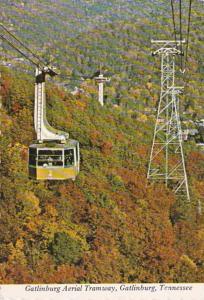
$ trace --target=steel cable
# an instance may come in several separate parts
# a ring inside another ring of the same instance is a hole
[[[182,26],[182,0],[179,0],[179,22],[180,26],[179,24],[180,28],[179,27],[180,35],[180,46],[181,58],[180,62],[181,72],[184,72],[183,67],[183,48],[182,43],[183,39]]]
[[[37,66],[38,68],[38,64],[29,57],[23,52],[14,45],[11,41],[7,39],[4,35],[0,34],[0,38],[5,41],[13,48],[18,52],[24,57],[28,60],[33,64]]]
[[[29,48],[22,42],[13,34],[1,23],[0,22],[0,26],[15,40],[26,50],[32,54],[32,56],[38,60],[38,61],[39,62],[34,64],[39,65],[39,63],[44,64],[42,65],[46,65],[44,61],[38,56]],[[10,43],[12,43],[11,41]],[[22,52],[21,53],[22,55]],[[27,57],[28,59],[28,56]]]
[[[188,57],[189,43],[190,32],[191,26],[191,21],[192,5],[192,0],[190,0],[189,3],[188,19],[187,35],[186,49],[185,62],[185,69],[187,64],[188,61]]]
[[[174,2],[175,1],[171,0],[171,4],[172,14],[173,27],[174,33],[175,41],[177,41],[177,35],[176,28],[175,17]]]

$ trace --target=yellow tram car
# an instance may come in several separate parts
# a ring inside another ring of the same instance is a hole
[[[70,179],[74,180],[79,172],[80,160],[79,145],[78,141],[74,140],[70,140],[65,144],[53,144],[51,147],[50,143],[34,144],[30,145],[29,150],[29,177],[33,179],[40,180],[63,180]]]

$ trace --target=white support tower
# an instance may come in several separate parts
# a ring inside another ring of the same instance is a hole
[[[159,45],[159,49],[152,53],[155,55],[161,55],[161,91],[153,139],[148,169],[147,178],[150,180],[161,181],[165,182],[166,186],[172,188],[176,195],[180,195],[190,201],[188,182],[185,165],[184,153],[182,143],[182,133],[179,112],[179,95],[182,91],[183,88],[175,86],[175,57],[178,55],[183,55],[179,49],[181,44],[186,42],[184,41],[167,41],[152,41],[153,44]]]
[[[99,76],[93,78],[95,79],[95,80],[98,84],[98,100],[102,107],[104,104],[104,83],[109,82],[110,80],[110,79],[106,77],[105,78],[103,74],[99,74]]]

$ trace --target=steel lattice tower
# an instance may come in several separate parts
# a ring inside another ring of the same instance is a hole
[[[155,55],[160,55],[161,59],[161,91],[153,139],[147,177],[150,180],[160,180],[165,182],[166,186],[172,188],[177,195],[183,196],[189,200],[190,200],[188,181],[186,172],[184,154],[182,144],[182,133],[179,112],[179,95],[182,91],[183,88],[175,86],[175,57],[182,54],[178,47],[185,41],[152,41],[152,43],[159,45],[159,49],[152,53]]]

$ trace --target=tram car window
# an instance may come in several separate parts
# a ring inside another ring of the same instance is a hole
[[[42,167],[51,166],[63,166],[63,155],[62,150],[38,150],[38,166],[44,166]]]
[[[74,149],[67,149],[69,150],[65,150],[65,166],[73,166],[74,164]]]

